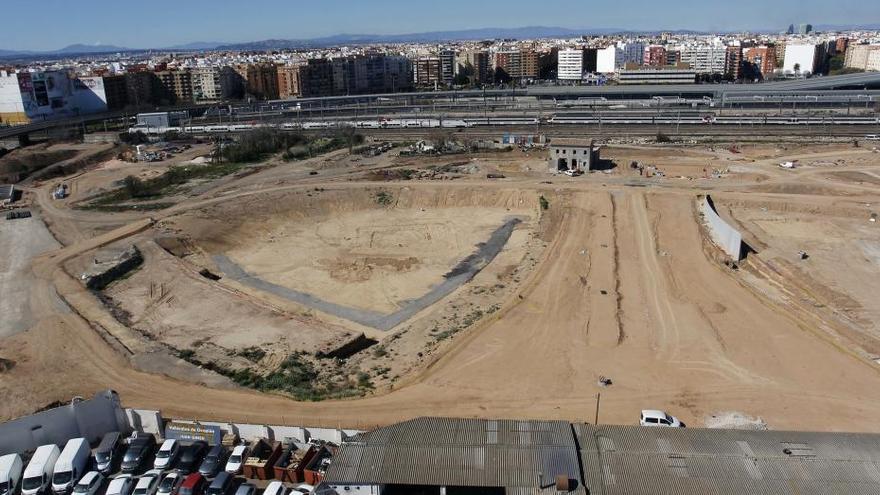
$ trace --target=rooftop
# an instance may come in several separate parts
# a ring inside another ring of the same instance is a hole
[[[325,478],[329,484],[425,485],[432,486],[503,487],[507,493],[550,493],[557,474],[578,482],[572,493],[600,493],[604,495],[677,494],[823,494],[827,493],[880,494],[880,435],[874,434],[759,431],[573,424],[557,421],[527,421],[420,418],[361,434],[342,445]]]
[[[577,449],[570,424],[562,421],[523,421],[433,418],[419,418],[358,435],[343,445],[327,472],[325,480],[329,483],[354,482],[380,484],[485,487],[504,487],[508,493],[541,493],[541,486],[554,485],[556,477],[560,475],[576,481],[578,486],[572,493],[585,494],[581,480]]]

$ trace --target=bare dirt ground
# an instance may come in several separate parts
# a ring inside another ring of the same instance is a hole
[[[190,196],[168,210],[152,212],[156,225],[131,212],[93,217],[51,203],[41,189],[36,194],[51,227],[64,222],[66,248],[38,256],[32,264],[34,282],[30,284],[33,324],[29,331],[0,340],[0,357],[14,359],[17,365],[0,377],[0,418],[24,414],[48,402],[109,387],[118,391],[127,405],[160,409],[169,416],[279,423],[364,427],[425,415],[591,420],[601,391],[600,422],[633,424],[642,408],[665,408],[694,426],[732,410],[763,419],[772,429],[878,431],[875,419],[880,411],[877,312],[871,296],[876,293],[878,225],[869,219],[880,199],[870,178],[880,170],[880,154],[850,145],[816,146],[744,147],[616,146],[602,152],[619,166],[609,173],[573,178],[548,176],[536,151],[425,159],[425,167],[465,161],[476,169],[443,180],[368,181],[365,175],[386,168],[419,167],[418,159],[387,156],[366,163],[338,153],[305,162],[283,164]],[[346,359],[342,373],[368,372],[375,386],[367,397],[342,401],[302,402],[240,388],[206,387],[182,374],[148,372],[118,346],[128,342],[135,356],[153,350],[63,269],[101,246],[137,242],[147,247],[147,265],[106,291],[123,302],[134,318],[172,342],[208,331],[210,340],[237,350],[248,333],[260,332],[267,349],[306,346],[303,339],[333,325],[356,333],[364,328],[225,280],[209,281],[197,274],[215,252],[226,252],[268,279],[353,305],[387,311],[427,287],[507,214],[529,215],[530,226],[516,230],[504,250],[474,279],[387,335],[372,335],[379,343]],[[697,195],[708,193],[756,251],[734,271],[724,265],[707,238],[695,208]],[[171,309],[150,308],[149,282],[161,279],[181,296]],[[175,256],[148,243],[168,235],[188,239],[191,254]],[[404,191],[391,196],[409,200],[383,209],[366,201],[379,190]],[[657,166],[667,177],[646,178],[628,167],[633,160]],[[323,206],[321,196],[331,189],[353,207]],[[486,180],[486,172],[506,170],[507,180]],[[56,291],[75,311],[58,311]],[[795,170],[781,170],[779,161],[799,161]],[[599,387],[600,375],[612,379],[612,386]],[[292,323],[279,324],[278,315],[293,315]],[[381,241],[373,250],[368,241],[378,233]],[[795,256],[800,249],[811,254],[805,261]],[[356,258],[342,268],[339,259]],[[541,195],[549,209],[539,209]]]

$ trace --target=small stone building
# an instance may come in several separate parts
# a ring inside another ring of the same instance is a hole
[[[599,148],[595,146],[591,140],[569,139],[561,139],[557,138],[552,140],[549,146],[549,151],[548,166],[549,172],[556,173],[563,172],[569,170],[584,172],[597,168],[599,161]]]

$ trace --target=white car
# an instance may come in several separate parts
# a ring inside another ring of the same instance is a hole
[[[159,482],[162,474],[161,470],[150,470],[138,479],[137,484],[136,484],[132,495],[155,495],[157,491]]]
[[[267,486],[262,495],[288,495],[288,490],[281,481],[271,481]]]
[[[111,480],[108,485],[105,495],[131,495],[131,494],[135,481],[131,475],[123,474]]]
[[[174,439],[168,439],[163,442],[156,454],[154,462],[154,469],[165,470],[170,469],[174,464],[179,453],[179,443]]]
[[[96,471],[90,471],[84,475],[74,487],[72,492],[77,495],[95,495],[103,483],[104,477],[102,474]]]
[[[248,455],[248,446],[236,446],[233,450],[225,466],[225,471],[232,474],[239,474]]]
[[[642,410],[640,417],[640,425],[643,426],[678,427],[685,427],[686,425],[677,418],[666,413],[666,412],[659,410]]]

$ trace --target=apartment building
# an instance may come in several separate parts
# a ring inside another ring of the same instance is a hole
[[[289,65],[287,66],[279,66],[277,69],[279,98],[286,99],[297,97],[301,95],[300,80],[300,65]]]
[[[184,103],[193,101],[193,90],[191,73],[187,70],[167,70],[156,73],[161,85],[160,101],[164,103],[175,104]]]
[[[667,51],[665,47],[660,45],[651,45],[644,48],[643,65],[654,67],[663,67],[667,65]]]
[[[724,75],[734,80],[739,80],[742,78],[743,48],[738,42],[736,44],[727,46],[726,50]]]
[[[222,99],[221,69],[217,67],[199,67],[190,69],[190,73],[192,88],[192,98],[196,103],[218,101]]]
[[[581,81],[584,74],[584,64],[585,54],[583,49],[579,48],[567,48],[558,51],[557,79],[564,81]]]
[[[787,44],[785,48],[783,71],[787,73],[800,74],[812,74],[816,70],[819,53],[815,44]]]
[[[456,51],[449,49],[444,49],[439,52],[440,70],[440,79],[441,83],[447,86],[451,86],[457,73],[456,70]]]
[[[625,63],[624,52],[616,45],[611,45],[605,48],[597,50],[596,72],[609,74],[616,72],[617,69],[623,67]]]
[[[279,99],[277,66],[273,63],[259,63],[255,64],[240,65],[237,70],[245,82],[245,93],[259,99]]]
[[[620,43],[618,46],[623,55],[623,64],[634,64],[641,65],[644,59],[645,45],[644,43],[635,41],[627,41],[629,42]]]
[[[414,82],[416,86],[423,87],[436,87],[440,85],[442,81],[441,76],[441,65],[439,57],[421,57],[414,62]]]
[[[727,66],[727,47],[719,44],[713,44],[711,45],[685,45],[680,47],[680,62],[689,64],[691,68],[699,74],[723,74]]]
[[[774,72],[777,68],[775,47],[771,46],[757,46],[746,48],[743,52],[744,65],[748,67],[748,72],[750,76],[758,78],[766,77]]]
[[[869,68],[869,61],[872,55],[876,53],[880,53],[880,45],[874,45],[862,44],[858,45],[854,44],[850,44],[846,50],[844,66],[848,68],[866,70],[879,70],[876,68]]]
[[[502,50],[495,53],[495,68],[500,70],[512,79],[526,79],[537,78],[539,69],[539,54],[533,49],[527,48],[525,49]]]
[[[492,77],[490,71],[489,54],[484,50],[470,50],[461,52],[457,58],[457,73],[467,75],[471,82],[479,84],[491,82]]]

